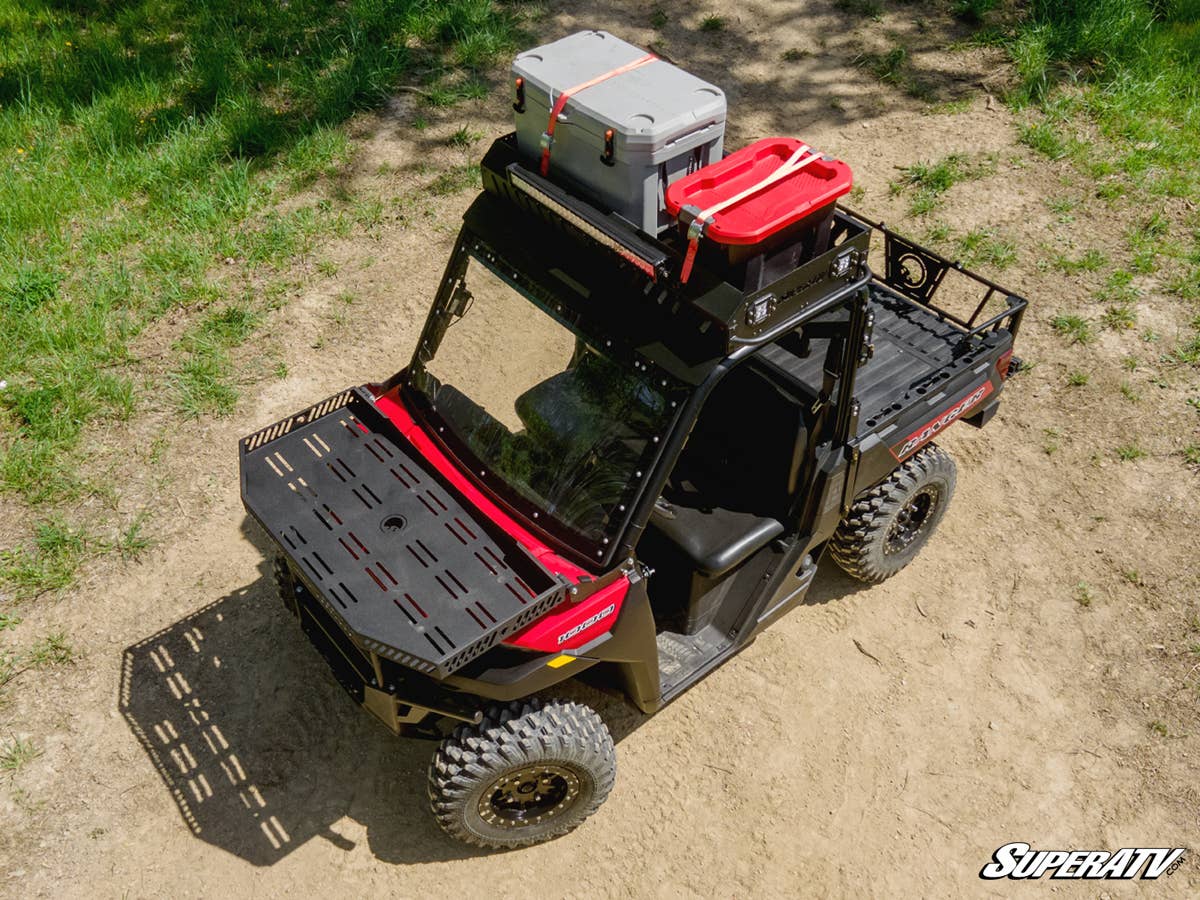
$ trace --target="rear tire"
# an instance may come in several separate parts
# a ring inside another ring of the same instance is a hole
[[[935,444],[929,444],[903,463],[884,481],[859,497],[839,526],[830,543],[830,555],[845,572],[858,580],[870,583],[880,583],[896,574],[911,562],[930,539],[946,510],[956,486],[956,467],[952,458]]]
[[[616,772],[614,744],[606,726],[593,710],[576,702],[524,700],[490,708],[479,725],[462,725],[442,742],[430,766],[428,786],[431,806],[439,825],[453,838],[489,849],[511,849],[554,839],[572,830],[598,809],[612,789]]]

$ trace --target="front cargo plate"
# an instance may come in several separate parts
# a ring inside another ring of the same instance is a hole
[[[244,439],[241,444],[243,502],[290,558],[292,567],[346,630],[365,648],[417,670],[445,676],[565,599],[564,585],[508,535],[471,513],[451,488],[421,458],[361,388],[347,391]]]

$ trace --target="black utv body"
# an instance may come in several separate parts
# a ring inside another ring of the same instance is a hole
[[[279,548],[277,570],[284,600],[351,695],[395,732],[442,739],[430,770],[430,798],[439,823],[457,837],[492,848],[524,845],[568,832],[602,803],[615,776],[613,740],[593,710],[544,696],[554,685],[590,669],[621,687],[640,710],[655,712],[804,600],[825,551],[853,577],[879,582],[907,565],[932,535],[955,489],[955,467],[932,440],[957,419],[984,426],[998,407],[1026,300],[848,210],[838,209],[818,247],[801,237],[738,262],[703,252],[685,285],[677,276],[684,247],[677,235],[654,239],[523,164],[512,136],[496,141],[482,162],[484,192],[471,204],[411,364],[385,382],[349,389],[242,440],[242,489],[246,507]]]

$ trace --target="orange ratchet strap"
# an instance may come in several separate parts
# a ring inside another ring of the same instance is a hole
[[[613,77],[624,74],[658,59],[653,53],[646,55],[580,84],[563,91],[555,102],[550,113],[546,132],[542,135],[541,144],[542,153],[540,164],[540,174],[547,177],[556,123],[568,100],[575,94]]]

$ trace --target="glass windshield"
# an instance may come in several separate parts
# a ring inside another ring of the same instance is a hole
[[[538,304],[531,295],[499,276],[476,256],[468,256],[466,268],[445,308],[436,311],[412,370],[412,384],[427,401],[438,423],[487,473],[486,482],[496,477],[531,507],[540,524],[553,528],[545,517],[599,545],[617,528],[669,425],[673,405],[647,376],[604,355]]]

